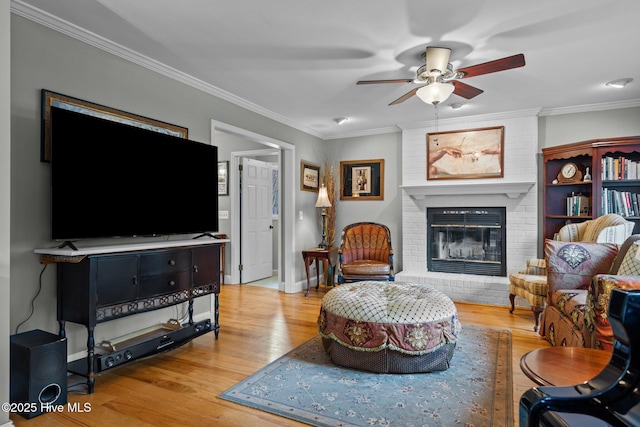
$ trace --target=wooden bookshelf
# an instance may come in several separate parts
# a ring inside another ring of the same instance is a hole
[[[609,213],[617,213],[636,223],[635,233],[640,232],[640,166],[640,136],[597,139],[551,147],[543,148],[543,232],[544,238],[551,238],[567,223],[581,222]],[[558,176],[563,166],[571,162],[578,166],[580,179],[573,182],[558,182]],[[589,212],[575,212],[569,215],[568,197],[581,196],[589,198]],[[583,180],[587,172],[591,180]]]

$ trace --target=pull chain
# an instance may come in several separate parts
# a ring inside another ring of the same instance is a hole
[[[435,112],[435,131],[436,135],[434,139],[434,141],[437,147],[439,144],[438,135],[438,110],[437,103],[434,104]]]

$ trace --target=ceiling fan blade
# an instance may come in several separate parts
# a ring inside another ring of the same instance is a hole
[[[358,81],[357,83],[358,85],[369,84],[393,83],[412,83],[414,79],[396,79],[394,80],[370,80]]]
[[[483,93],[483,90],[474,87],[462,82],[453,80],[455,81],[451,81],[454,87],[453,93],[466,99],[471,99],[480,94]]]
[[[427,71],[437,70],[441,73],[444,73],[447,69],[451,52],[451,49],[446,48],[434,47],[427,47],[425,57],[426,67]]]
[[[413,89],[399,98],[390,103],[389,105],[395,105],[403,102],[415,95],[418,89],[419,89],[424,86],[420,86]]]
[[[524,54],[518,54],[512,56],[464,68],[456,70],[457,72],[465,74],[460,78],[466,78],[481,75],[492,73],[515,68],[521,67],[525,65]]]

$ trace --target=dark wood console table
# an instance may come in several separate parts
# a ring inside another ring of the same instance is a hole
[[[224,280],[225,272],[225,243],[229,241],[227,235],[225,234],[215,234],[214,237],[218,239],[221,239],[220,248],[221,259],[220,264],[220,277],[221,275],[220,281],[221,285],[225,284]]]
[[[592,378],[602,371],[610,359],[611,354],[606,351],[590,348],[568,347],[546,347],[530,351],[521,357],[520,366],[524,374],[538,385],[549,386],[567,386],[579,384]]]
[[[66,248],[36,249],[35,253],[42,254],[41,263],[57,263],[57,317],[60,327],[59,336],[66,336],[65,325],[67,321],[83,325],[87,328],[87,355],[85,369],[89,394],[94,392],[96,366],[100,366],[96,357],[94,335],[94,329],[98,323],[187,302],[188,306],[189,325],[202,334],[204,326],[193,324],[193,298],[213,294],[215,299],[213,325],[206,323],[207,332],[212,329],[218,339],[219,330],[220,255],[221,243],[214,238],[197,240],[169,241],[156,243],[106,246],[74,250]],[[179,337],[186,339],[190,333],[185,330]],[[118,363],[127,362],[121,357]]]
[[[307,249],[302,251],[302,255],[305,267],[307,282],[307,288],[305,296],[308,296],[310,288],[309,265],[315,262],[316,266],[316,278],[317,280],[316,289],[318,289],[320,283],[319,278],[319,261],[322,261],[324,267],[323,271],[325,278],[325,289],[333,285],[333,269],[336,264],[338,248],[333,247],[321,248],[316,247],[316,248]]]

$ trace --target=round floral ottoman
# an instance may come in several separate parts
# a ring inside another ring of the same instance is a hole
[[[414,373],[446,370],[453,355],[460,327],[454,302],[441,292],[427,285],[395,282],[363,281],[338,286],[330,291],[323,297],[318,322],[323,344],[334,364],[379,373]]]

